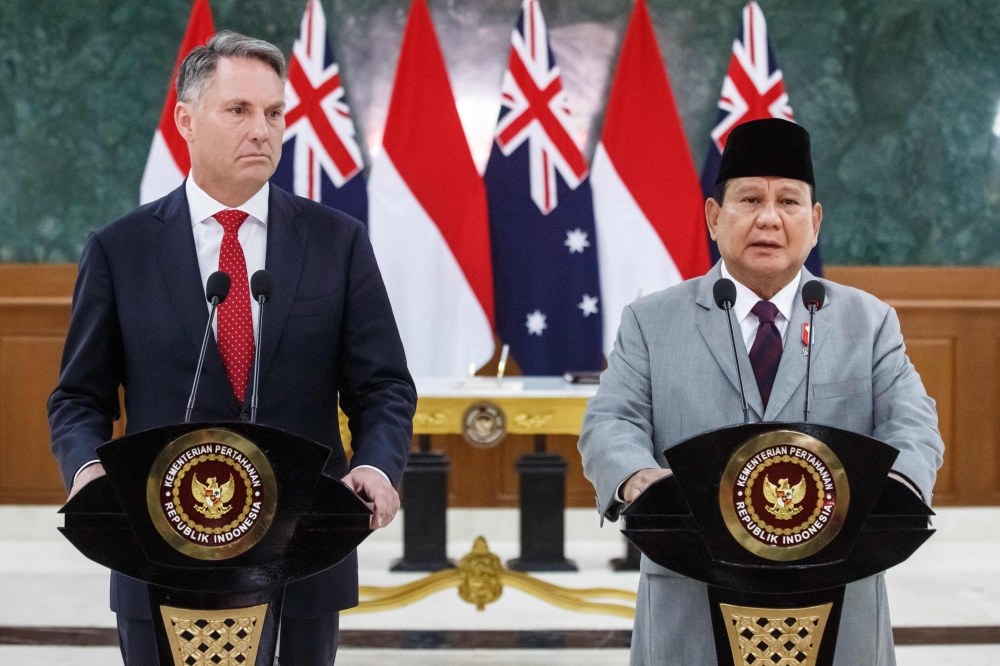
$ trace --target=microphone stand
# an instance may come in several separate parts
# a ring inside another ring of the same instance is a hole
[[[262,330],[264,309],[264,305],[267,299],[266,295],[262,294],[258,298],[259,308],[256,343],[255,348],[254,368],[250,420],[251,423],[256,423],[258,406],[258,397],[260,358],[260,352],[262,337]]]
[[[745,395],[741,373],[739,358],[736,347],[734,330],[731,313],[732,305],[729,301],[725,301],[724,303],[730,330],[732,346],[733,350],[741,397],[742,403],[742,408],[744,420],[744,424],[749,424],[748,406]]]
[[[809,412],[809,398],[812,349],[814,334],[814,318],[817,308],[814,303],[810,303],[808,308],[809,310],[809,324],[807,344],[807,365],[805,383],[805,391],[806,389],[804,408],[804,422],[808,422]]]
[[[196,395],[206,353],[209,336],[213,319],[220,301],[219,296],[213,296],[211,300],[211,305],[210,316],[204,334],[194,379],[191,391],[185,413],[184,424],[189,423],[195,402]]]

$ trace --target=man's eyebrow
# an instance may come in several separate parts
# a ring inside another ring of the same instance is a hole
[[[224,102],[224,106],[248,106],[251,104],[248,100],[241,98],[234,98]]]

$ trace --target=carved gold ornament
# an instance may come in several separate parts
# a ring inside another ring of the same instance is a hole
[[[502,593],[503,587],[501,580],[504,569],[498,556],[490,552],[485,539],[480,536],[474,542],[472,551],[463,557],[458,566],[458,571],[462,578],[458,591],[460,598],[467,602],[476,606],[478,611],[484,610],[486,605],[499,599]]]
[[[188,609],[160,606],[161,615],[170,645],[175,666],[255,666],[258,646],[267,608],[266,604],[260,606],[214,611]]]
[[[485,539],[480,536],[475,539],[471,552],[461,559],[457,568],[432,573],[423,579],[399,586],[387,587],[359,586],[360,605],[340,612],[342,615],[386,611],[404,607],[443,590],[458,588],[459,597],[483,611],[487,605],[500,599],[504,586],[515,588],[551,604],[570,611],[613,615],[630,619],[634,619],[634,608],[637,596],[634,591],[609,588],[574,589],[562,587],[536,579],[524,573],[510,571],[503,567],[499,557],[491,552]],[[627,603],[597,603],[591,599],[613,599]]]
[[[720,604],[734,661],[737,666],[765,665],[780,666],[814,666],[824,632],[832,607],[832,602],[819,606],[803,608],[781,609],[757,608]]]

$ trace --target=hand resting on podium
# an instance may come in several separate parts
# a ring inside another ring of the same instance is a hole
[[[370,520],[370,528],[374,530],[387,526],[394,518],[400,507],[400,499],[398,494],[384,475],[374,468],[365,466],[356,468],[347,474],[342,480],[356,494],[371,507],[374,512]]]
[[[631,504],[649,485],[658,480],[669,476],[673,473],[670,469],[656,468],[645,468],[636,472],[626,479],[619,487],[617,493],[617,499],[626,505]]]
[[[77,473],[68,496],[67,501],[72,498],[86,485],[90,482],[105,475],[106,473],[103,467],[99,462],[95,462],[82,467]]]

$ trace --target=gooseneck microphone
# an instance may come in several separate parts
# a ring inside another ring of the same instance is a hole
[[[744,424],[749,424],[748,407],[744,390],[736,344],[731,311],[736,301],[737,293],[735,284],[731,279],[721,278],[714,284],[713,291],[714,298],[718,307],[726,312],[731,336],[731,340],[741,396]]]
[[[230,276],[221,271],[216,271],[209,276],[206,287],[206,298],[211,305],[210,315],[205,330],[192,387],[186,409],[184,423],[189,423],[194,405],[210,333],[212,329],[212,323],[218,307],[226,298],[230,290],[231,284]]]
[[[261,269],[255,272],[250,279],[251,296],[259,303],[259,309],[255,352],[250,423],[256,423],[258,404],[259,375],[262,338],[264,306],[271,296],[273,285],[273,276],[269,271]]]
[[[822,306],[825,299],[825,287],[819,280],[811,280],[802,287],[802,302],[809,312],[810,319],[807,340],[807,364],[805,386],[804,422],[808,422],[809,412],[809,399],[812,350],[814,335],[814,320],[815,314]]]

